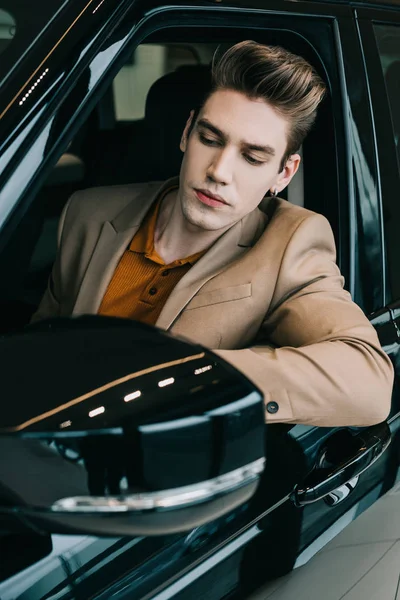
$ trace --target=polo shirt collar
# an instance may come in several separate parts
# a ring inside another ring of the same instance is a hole
[[[165,265],[164,261],[157,253],[154,247],[154,237],[156,224],[162,201],[169,192],[176,188],[176,185],[163,190],[163,192],[155,203],[153,203],[143,221],[137,232],[130,243],[129,250],[137,253],[144,254],[146,258],[160,265]],[[167,266],[174,267],[183,265],[188,263],[192,265],[207,251],[205,250],[175,261]]]

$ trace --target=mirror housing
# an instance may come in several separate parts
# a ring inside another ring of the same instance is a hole
[[[265,461],[265,422],[263,398],[259,390],[233,367],[207,349],[153,327],[129,320],[95,316],[46,320],[0,340],[0,357],[3,367],[1,384],[2,397],[6,399],[0,421],[0,523],[17,521],[39,531],[99,535],[158,535],[187,531],[223,515],[249,499],[255,492]]]

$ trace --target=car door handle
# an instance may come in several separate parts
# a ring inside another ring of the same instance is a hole
[[[380,424],[361,431],[355,435],[349,430],[341,430],[342,438],[341,448],[345,447],[345,453],[333,460],[328,458],[328,466],[317,466],[308,474],[303,482],[294,488],[291,498],[297,506],[302,506],[319,500],[350,480],[359,475],[373,464],[383,453],[390,443],[391,439],[390,427],[384,422]],[[326,464],[326,456],[324,455]]]

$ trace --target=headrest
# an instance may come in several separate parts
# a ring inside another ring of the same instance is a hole
[[[179,146],[181,137],[191,110],[199,106],[211,85],[210,67],[203,65],[186,65],[180,67],[173,72],[165,75],[156,81],[149,90],[146,101],[144,122],[148,132],[147,136],[151,145],[151,160],[146,173],[142,172],[142,178],[149,180],[162,180],[179,174],[182,158],[182,153]]]
[[[211,87],[211,71],[209,65],[185,65],[178,68],[173,72],[165,75],[152,84],[147,96],[145,110],[145,120],[153,124],[159,123],[162,127],[173,121],[174,125],[183,128],[191,110],[197,108],[201,103],[204,97]]]

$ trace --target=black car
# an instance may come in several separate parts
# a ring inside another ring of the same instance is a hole
[[[400,1],[191,0],[169,4],[155,0],[0,0],[0,340],[2,409],[0,419],[0,599],[199,599],[244,598],[249,591],[303,563],[398,480],[400,409],[399,379],[400,309],[399,238],[396,223],[400,223]],[[206,349],[151,327],[119,319],[91,316],[28,325],[44,291],[57,248],[57,223],[65,202],[75,190],[96,186],[160,180],[178,174],[180,160],[179,141],[188,113],[207,85],[210,62],[217,47],[224,48],[244,39],[279,45],[308,59],[327,83],[329,91],[315,126],[302,148],[303,168],[290,185],[286,199],[326,215],[335,233],[339,265],[354,299],[368,315],[396,369],[392,408],[387,422],[368,428],[319,428],[308,426],[264,425],[262,394],[244,376]]]

